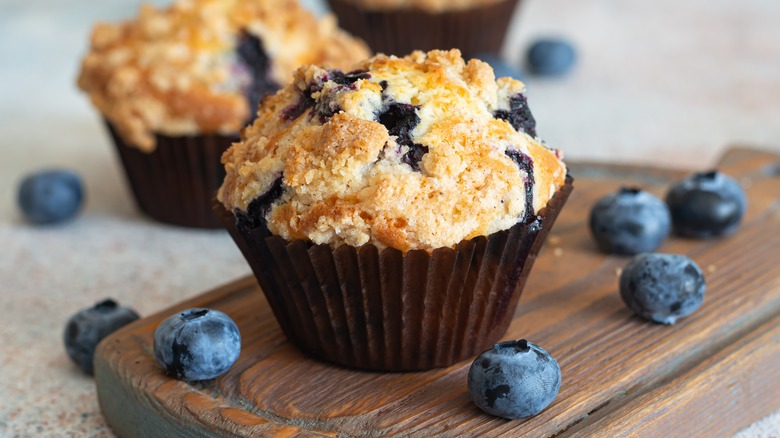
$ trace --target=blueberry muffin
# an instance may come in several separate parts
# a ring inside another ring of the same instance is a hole
[[[259,100],[292,80],[292,73],[299,66],[314,63],[345,69],[369,55],[365,45],[337,28],[332,16],[319,21],[294,0],[180,0],[163,10],[144,5],[134,20],[113,24],[101,23],[93,28],[90,50],[83,59],[78,84],[107,121],[141,208],[156,219],[188,226],[195,219],[217,226],[210,211],[210,201],[223,175],[218,158],[237,136],[240,129],[254,118]]]
[[[289,338],[310,354],[347,365],[376,369],[421,369],[444,366],[481,351],[504,334],[532,260],[571,187],[559,151],[546,148],[536,137],[535,122],[527,104],[522,82],[508,78],[495,79],[491,67],[475,58],[466,63],[458,50],[445,51],[416,52],[404,58],[377,55],[348,72],[312,66],[297,69],[292,83],[261,103],[256,121],[242,132],[242,138],[223,155],[226,174],[215,205],[255,273]],[[349,344],[348,354],[338,349]]]
[[[338,17],[344,28],[367,41],[373,51],[399,55],[415,50],[425,50],[459,48],[467,57],[483,53],[499,53],[514,12],[519,1],[513,0],[327,0],[331,8]]]

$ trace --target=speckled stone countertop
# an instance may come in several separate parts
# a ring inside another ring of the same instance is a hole
[[[112,20],[132,15],[138,7],[137,0],[0,0],[0,247],[1,337],[0,436],[112,436],[98,408],[93,381],[70,363],[62,346],[62,330],[70,314],[110,296],[146,315],[251,272],[225,231],[186,231],[148,221],[137,212],[107,136],[95,111],[74,85],[79,60],[85,49],[90,26],[99,19]],[[606,0],[523,0],[504,54],[516,63],[530,40],[540,35],[560,35],[573,40],[579,50],[579,63],[573,74],[561,79],[528,79],[529,99],[543,138],[566,151],[568,158],[645,163],[704,169],[731,143],[770,148],[780,146],[780,2],[773,0],[705,0],[637,2]],[[44,167],[69,167],[83,175],[88,196],[85,210],[75,222],[52,228],[32,228],[21,221],[15,205],[16,185],[24,173]],[[741,437],[780,437],[780,413],[773,414],[741,433]],[[322,12],[322,5],[312,0],[306,2]]]

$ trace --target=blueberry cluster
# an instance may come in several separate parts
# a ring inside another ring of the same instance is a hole
[[[728,235],[737,229],[746,209],[746,194],[735,180],[714,170],[695,174],[673,185],[667,193],[665,203],[652,195],[639,189],[623,188],[602,198],[593,206],[590,216],[590,228],[598,246],[604,252],[625,255],[637,255],[623,268],[620,279],[620,294],[625,304],[641,317],[662,324],[674,324],[678,318],[689,315],[700,307],[704,298],[705,282],[701,269],[688,257],[681,255],[653,253],[673,229],[676,234],[685,237],[708,238]]]
[[[648,192],[634,188],[623,188],[598,200],[591,210],[589,223],[591,232],[599,248],[604,252],[625,255],[631,255],[654,251],[668,236],[672,228],[676,234],[685,237],[707,238],[728,235],[736,230],[746,210],[746,195],[735,180],[717,171],[713,171],[698,173],[673,185],[667,194],[665,203]]]

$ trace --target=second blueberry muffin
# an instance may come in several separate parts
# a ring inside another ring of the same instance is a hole
[[[217,226],[210,209],[210,200],[224,175],[218,156],[238,137],[239,130],[254,117],[259,99],[292,81],[292,72],[301,65],[316,63],[345,69],[369,55],[365,45],[337,28],[332,17],[319,21],[295,0],[180,0],[162,10],[144,4],[136,19],[114,24],[100,23],[93,28],[90,51],[83,59],[78,84],[106,120],[140,207],[153,218],[178,225]]]
[[[496,80],[489,65],[475,59],[465,63],[458,50],[414,53],[404,58],[376,56],[348,73],[312,66],[299,69],[292,84],[262,102],[257,119],[222,157],[227,173],[215,206],[252,267],[284,331],[293,342],[311,355],[351,366],[378,369],[421,369],[448,365],[483,350],[505,333],[532,261],[570,189],[560,153],[539,143],[521,82],[507,78]]]

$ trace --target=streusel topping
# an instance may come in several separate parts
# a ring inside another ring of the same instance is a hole
[[[490,65],[475,59],[465,62],[458,50],[446,51],[416,52],[402,59],[378,54],[349,73],[312,66],[297,69],[293,83],[262,102],[256,121],[242,133],[242,140],[232,146],[221,158],[228,174],[218,194],[219,200],[236,215],[240,226],[253,227],[263,224],[272,232],[288,240],[302,239],[337,246],[343,244],[359,246],[367,243],[404,250],[450,247],[465,239],[504,230],[538,212],[561,186],[567,173],[559,151],[548,149],[535,138],[535,122],[527,106],[523,83],[509,78],[495,79]]]
[[[89,94],[93,103],[128,143],[148,152],[156,147],[154,133],[178,136],[206,133],[235,134],[252,118],[258,101],[266,91],[273,91],[290,82],[294,70],[301,65],[320,64],[336,68],[347,68],[370,55],[365,44],[338,29],[332,16],[319,21],[295,0],[179,0],[165,10],[143,5],[137,19],[116,24],[100,23],[93,28],[90,51],[83,60],[78,82],[79,87]]]

